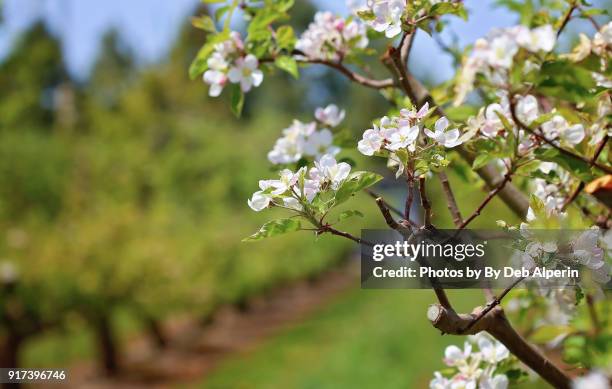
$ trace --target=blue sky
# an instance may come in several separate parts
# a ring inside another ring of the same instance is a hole
[[[5,56],[19,35],[35,21],[42,19],[52,33],[60,39],[66,64],[71,74],[81,80],[86,78],[98,54],[102,36],[110,29],[116,29],[124,45],[135,55],[138,62],[144,65],[154,63],[165,56],[177,36],[180,27],[194,11],[200,0],[5,0],[1,3],[4,21],[0,26],[0,57]],[[451,18],[450,28],[442,36],[448,43],[453,33],[460,37],[460,44],[465,45],[484,35],[492,28],[513,25],[516,21],[515,17],[503,9],[492,7],[492,1],[474,0],[465,0],[466,6],[471,13],[467,23],[457,18]],[[420,34],[415,43],[412,61],[415,69],[427,69],[430,75],[440,79],[445,79],[451,76],[451,59],[442,53],[433,40],[424,34]],[[342,13],[346,12],[345,0],[311,0],[320,7]]]

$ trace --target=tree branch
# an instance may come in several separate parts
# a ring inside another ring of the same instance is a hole
[[[590,166],[595,167],[608,174],[612,174],[612,168],[598,163],[583,156],[573,153],[573,152],[562,147],[553,141],[544,136],[540,128],[538,133],[532,129],[527,125],[522,122],[516,115],[515,103],[510,98],[510,109],[512,117],[514,121],[518,126],[554,148],[563,154],[570,157],[583,162]]]
[[[365,189],[365,192],[373,198],[376,199],[380,197],[382,200],[385,206],[393,213],[402,218],[404,218],[404,213],[398,208],[393,206],[383,199],[381,195],[369,189]],[[413,227],[417,227],[417,223],[411,220],[405,220],[409,225]]]
[[[428,308],[427,316],[434,326],[444,333],[459,335],[477,334],[482,331],[486,331],[503,344],[521,361],[537,373],[545,380],[556,388],[569,389],[571,380],[563,371],[551,362],[541,353],[527,342],[511,325],[507,319],[501,307],[497,306],[490,310],[467,331],[460,331],[469,325],[483,308],[478,306],[471,314],[458,314],[454,310],[446,308],[439,304],[433,304]]]
[[[496,195],[500,193],[503,189],[511,180],[512,172],[510,171],[504,175],[502,182],[496,187],[492,190],[491,190],[487,196],[470,216],[458,226],[458,230],[461,230],[468,226],[474,219],[480,215],[482,211],[486,206]]]
[[[452,189],[449,181],[448,177],[445,172],[441,171],[438,175],[444,192],[447,200],[447,205],[450,213],[453,219],[455,226],[458,227],[463,223],[463,220],[459,209]]]
[[[427,228],[431,225],[432,211],[430,202],[427,195],[426,188],[425,177],[421,177],[419,180],[419,188],[420,194],[421,204],[424,210],[424,227]]]

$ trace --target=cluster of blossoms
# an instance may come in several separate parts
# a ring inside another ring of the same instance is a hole
[[[520,244],[525,247],[520,251],[520,261],[522,266],[526,268],[533,268],[537,266],[545,266],[550,269],[559,266],[563,268],[582,266],[590,270],[594,281],[604,285],[610,280],[610,268],[605,259],[606,253],[602,246],[607,243],[603,240],[611,238],[603,235],[597,227],[585,231],[576,236],[571,236],[567,242],[560,242],[548,236],[542,236],[529,229],[529,225],[522,223],[520,230],[523,240]]]
[[[445,351],[444,363],[455,370],[454,375],[448,379],[439,372],[434,372],[434,379],[430,381],[430,389],[456,389],[460,388],[469,389],[483,388],[484,389],[507,389],[509,381],[507,376],[503,374],[495,374],[499,364],[510,356],[509,350],[501,343],[497,341],[484,332],[481,332],[476,335],[469,337],[470,342],[465,342],[463,350],[454,345],[448,346]],[[473,349],[474,345],[478,347],[478,352]]]
[[[587,58],[592,53],[600,57],[600,66],[601,72],[605,72],[607,65],[607,61],[612,53],[612,22],[607,22],[594,36],[592,40],[587,37],[586,35],[581,33],[579,37],[580,39],[579,43],[570,54],[565,55],[565,57],[574,62],[579,62]],[[612,80],[600,73],[592,72],[592,76],[598,85],[605,88],[612,88]]]
[[[220,95],[228,81],[235,84],[240,84],[241,89],[244,93],[250,91],[253,86],[257,87],[263,82],[263,73],[259,68],[259,62],[255,56],[244,52],[244,44],[238,32],[231,32],[230,39],[215,45],[214,51],[207,61],[208,69],[203,76],[204,82],[210,86],[209,95],[215,97]]]
[[[305,54],[305,56],[311,59],[330,61],[340,61],[349,53],[353,50],[366,48],[369,42],[367,37],[365,25],[356,20],[348,20],[334,15],[330,12],[316,12],[314,20],[296,43],[296,48]]]
[[[476,41],[471,55],[465,60],[456,87],[456,97],[453,104],[459,105],[463,102],[467,94],[472,90],[476,75],[480,73],[485,75],[493,84],[502,85],[507,77],[507,72],[512,65],[515,54],[522,48],[533,53],[553,51],[556,41],[556,34],[551,25],[544,25],[534,29],[530,29],[522,25],[512,27],[492,30],[485,38],[481,38]],[[525,71],[537,68],[534,63],[527,61]]]
[[[366,6],[362,8],[357,12],[364,12],[372,16],[366,19],[366,23],[377,32],[384,32],[387,38],[393,38],[402,32],[402,17],[406,7],[406,0],[367,0]]]
[[[269,161],[274,164],[285,164],[294,163],[305,157],[311,157],[315,159],[320,159],[324,154],[335,155],[340,151],[339,147],[333,145],[333,135],[331,131],[325,127],[318,129],[319,125],[333,128],[337,127],[345,117],[345,111],[332,104],[324,108],[317,108],[315,115],[316,121],[305,123],[295,120],[292,125],[282,131],[283,136],[277,139],[273,148],[268,154]]]
[[[427,103],[418,110],[401,109],[399,117],[383,117],[378,124],[374,124],[372,128],[365,131],[362,138],[358,143],[358,149],[363,155],[372,156],[376,154],[388,155],[390,160],[396,162],[400,160],[396,154],[402,149],[412,153],[416,151],[418,139],[422,128],[425,135],[432,139],[434,143],[447,148],[452,148],[462,143],[458,128],[449,129],[450,123],[446,117],[441,117],[435,122],[434,131],[424,128],[423,121],[429,114],[429,105]],[[397,174],[400,175],[403,171],[403,166],[400,162]]]
[[[491,138],[506,134],[503,118],[513,126],[515,133],[518,126],[514,121],[507,92],[498,93],[500,99],[499,103],[494,103],[481,108],[477,116],[471,117],[467,120],[468,128],[476,133],[480,133],[484,138]],[[542,136],[550,141],[573,147],[581,143],[585,138],[585,130],[583,124],[570,124],[561,114],[555,114],[551,119],[541,124]],[[516,115],[521,125],[529,125],[541,116],[539,105],[537,98],[531,95],[525,95],[518,99],[516,106]],[[518,131],[519,139],[519,153],[524,156],[539,143],[538,138],[534,135],[526,133],[522,129]]]
[[[250,208],[258,212],[272,205],[300,212],[306,203],[311,203],[320,192],[331,190],[337,190],[350,174],[351,168],[349,164],[344,162],[338,163],[333,156],[326,154],[319,160],[314,162],[314,166],[309,169],[302,167],[296,173],[286,168],[280,172],[280,180],[259,180],[260,190],[254,193],[248,203]]]

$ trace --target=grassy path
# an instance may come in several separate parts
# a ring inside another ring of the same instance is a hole
[[[443,368],[441,359],[445,345],[463,342],[460,337],[442,336],[429,325],[425,316],[426,308],[434,299],[430,290],[368,290],[352,289],[303,322],[271,339],[256,350],[232,358],[226,361],[197,387],[208,389],[245,388],[291,388],[304,389],[371,388],[427,388],[433,370]],[[479,303],[482,298],[477,291],[459,291],[452,294],[459,307],[467,307],[474,303]]]

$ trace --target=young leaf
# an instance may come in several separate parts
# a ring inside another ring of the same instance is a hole
[[[359,217],[363,217],[364,215],[360,211],[354,210],[349,210],[343,212],[339,215],[337,220],[338,222],[352,217],[355,216]]]
[[[483,153],[485,154],[479,154],[474,160],[472,164],[472,168],[476,170],[477,170],[485,166],[495,158],[492,155],[488,153]]]
[[[278,220],[273,220],[266,223],[254,234],[242,240],[244,242],[251,242],[292,232],[300,230],[301,225],[300,221],[295,219],[276,219]]]
[[[336,194],[335,199],[335,205],[339,205],[349,199],[353,195],[358,192],[375,184],[383,178],[383,177],[375,173],[363,171],[359,172],[356,172],[350,175],[346,181],[341,185]]]
[[[275,65],[279,68],[287,72],[297,79],[299,78],[298,66],[296,60],[289,56],[278,56],[275,61]]]
[[[239,84],[235,84],[231,86],[231,108],[232,112],[235,116],[239,118],[241,116],[244,104],[244,94],[241,89]]]
[[[279,48],[289,51],[293,50],[296,40],[295,34],[293,28],[285,25],[278,28],[276,32],[276,40]]]
[[[198,17],[193,17],[191,21],[193,26],[202,30],[207,31],[205,32],[215,33],[217,32],[215,24],[211,17],[207,15],[203,15]]]

